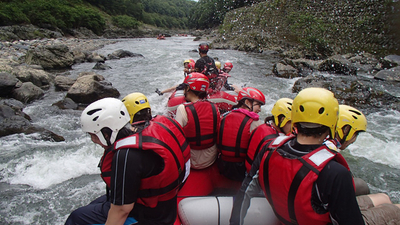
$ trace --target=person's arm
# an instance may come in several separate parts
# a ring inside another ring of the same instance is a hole
[[[268,149],[269,143],[267,143],[260,152],[257,156],[253,162],[250,172],[248,173],[243,181],[241,186],[238,192],[235,196],[231,213],[230,221],[230,225],[236,225],[240,224],[240,215],[241,211],[242,211],[242,205],[245,193],[249,185],[252,181],[253,177],[257,174],[260,166],[262,157]],[[244,210],[248,211],[246,210],[248,209],[243,209]]]
[[[364,225],[364,221],[359,207],[356,199],[354,186],[351,174],[344,166],[335,161],[331,161],[324,168],[320,173],[317,182],[317,187],[320,194],[320,199],[322,203],[327,204],[327,209],[331,216],[332,221],[336,221],[340,225]]]
[[[242,224],[244,223],[244,219],[250,206],[251,198],[256,197],[265,197],[261,187],[259,183],[258,174],[258,170],[256,174],[256,175],[253,176],[252,180],[249,184],[245,192],[244,197],[242,203],[240,214],[240,224]]]
[[[188,122],[187,113],[184,105],[182,104],[178,106],[174,120],[175,119],[182,127],[186,126],[187,122]]]
[[[122,205],[117,205],[111,204],[111,206],[109,210],[107,220],[105,224],[106,225],[123,225],[134,206],[134,203],[130,204]]]

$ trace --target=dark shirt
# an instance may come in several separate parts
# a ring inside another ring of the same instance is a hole
[[[141,179],[158,174],[163,170],[164,164],[162,158],[152,151],[146,151],[134,149],[120,149],[114,156],[112,166],[112,171],[110,189],[111,189],[110,202],[115,205],[121,205],[135,203],[134,207],[129,216],[134,217],[141,224],[173,224],[176,218],[177,209],[176,208],[176,197],[170,200],[162,202],[158,202],[157,206],[154,208],[147,207],[136,202],[138,198],[138,192],[140,188]]]
[[[325,203],[330,214],[333,224],[346,225],[353,225],[364,224],[364,221],[356,199],[351,173],[344,166],[333,160],[332,160],[321,171],[316,181],[321,200],[319,198],[314,185],[312,192],[312,202],[313,208],[319,212],[327,212],[323,206]],[[268,150],[269,143],[267,143],[252,164],[251,170],[242,183],[242,185],[235,199],[230,220],[230,224],[239,224],[241,203],[243,199],[244,193],[252,178],[257,172],[260,166],[262,157]],[[322,145],[302,145],[298,143],[296,139],[294,139],[282,146],[283,150],[289,153],[300,157],[320,147]]]
[[[218,74],[218,71],[215,65],[215,63],[213,59],[211,57],[207,56],[204,56],[202,57],[196,61],[195,66],[196,72],[202,73],[208,76],[212,74]]]

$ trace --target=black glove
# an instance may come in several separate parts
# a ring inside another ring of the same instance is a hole
[[[163,95],[163,94],[157,87],[155,92],[160,96]]]

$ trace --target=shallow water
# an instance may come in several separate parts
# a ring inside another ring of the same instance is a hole
[[[80,111],[58,109],[51,104],[63,98],[66,93],[56,92],[51,87],[42,99],[28,105],[23,111],[31,116],[35,123],[65,137],[66,141],[58,143],[40,140],[35,134],[30,135],[18,134],[0,138],[0,190],[2,198],[0,205],[0,224],[63,224],[71,211],[88,203],[95,198],[105,193],[105,186],[100,178],[97,166],[103,150],[91,142],[89,137],[81,131],[79,121]],[[148,97],[154,114],[166,114],[166,106],[168,95],[159,96],[154,92],[157,87],[161,90],[183,82],[183,61],[189,58],[198,59],[198,54],[194,51],[200,42],[193,41],[193,37],[172,37],[165,40],[149,39],[126,39],[98,50],[99,53],[106,55],[120,49],[142,54],[144,58],[129,58],[105,61],[113,69],[95,72],[102,75],[120,91],[122,98],[132,92],[142,92]],[[400,128],[400,112],[384,110],[368,114],[367,118],[369,122],[367,132],[360,134],[358,140],[343,153],[355,175],[367,181],[372,191],[388,193],[393,202],[400,203],[400,137],[397,132]],[[291,80],[264,76],[271,73],[273,64],[279,60],[274,54],[256,54],[227,50],[210,50],[209,56],[218,57],[222,64],[228,61],[234,63],[229,82],[242,86],[253,86],[263,91],[267,98],[267,104],[262,107],[261,118],[266,118],[276,100],[282,97],[292,98],[296,95],[290,92],[295,79]],[[73,66],[68,76],[77,77],[79,72],[91,71],[95,63],[86,63]]]

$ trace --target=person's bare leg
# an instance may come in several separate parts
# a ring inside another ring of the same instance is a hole
[[[388,195],[384,193],[377,193],[375,194],[369,194],[368,196],[372,201],[375,207],[385,203],[393,204],[392,203]],[[400,203],[399,206],[400,208]]]

